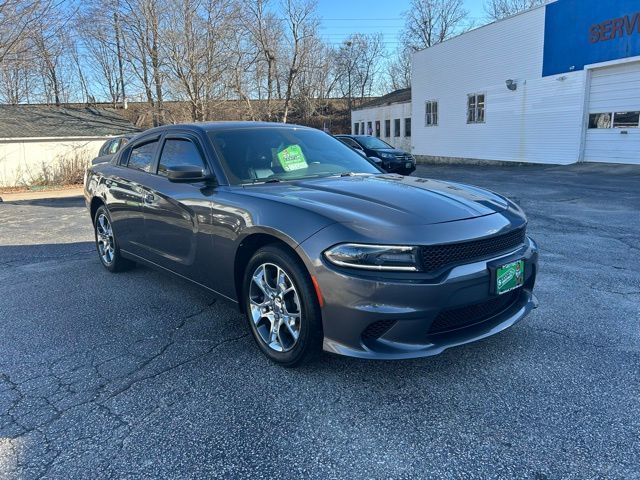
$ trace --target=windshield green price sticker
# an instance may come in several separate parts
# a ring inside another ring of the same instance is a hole
[[[518,261],[507,264],[500,267],[496,270],[496,289],[498,294],[506,293],[515,289],[523,285],[524,275],[524,260],[518,260]]]
[[[305,157],[299,145],[291,145],[277,153],[277,156],[280,163],[285,172],[303,169],[308,167]]]

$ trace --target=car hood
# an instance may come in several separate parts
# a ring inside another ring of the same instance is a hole
[[[358,176],[322,178],[272,184],[263,184],[245,187],[244,194],[275,201],[306,209],[323,216],[334,222],[374,225],[377,223],[385,226],[400,225],[427,225],[479,217],[501,212],[509,208],[509,203],[506,199],[488,191],[475,187],[454,183],[415,177],[392,175],[356,175]]]
[[[374,149],[371,149],[378,153],[387,153],[395,155],[407,155],[405,154],[407,153],[402,150],[390,148],[378,148]]]

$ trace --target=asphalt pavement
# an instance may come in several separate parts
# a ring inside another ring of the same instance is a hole
[[[0,478],[321,478],[325,479],[390,478],[640,478],[640,168],[586,165],[567,167],[420,166],[415,174],[475,184],[512,197],[526,210],[530,220],[529,233],[540,243],[539,308],[519,324],[491,338],[424,359],[393,362],[362,361],[325,354],[314,364],[292,371],[275,366],[260,354],[236,308],[185,282],[142,266],[122,274],[110,274],[102,267],[95,252],[90,221],[81,198],[0,202]]]

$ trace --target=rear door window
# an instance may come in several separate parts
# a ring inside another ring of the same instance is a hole
[[[170,138],[165,141],[162,151],[158,168],[158,175],[167,176],[167,169],[171,167],[186,165],[192,166],[196,166],[205,170],[205,164],[198,148],[193,142],[187,139],[182,139]]]
[[[119,139],[115,139],[117,140],[113,140],[109,145],[107,150],[107,154],[111,154],[110,155],[114,154],[118,151],[119,145]]]
[[[150,172],[158,145],[158,140],[154,140],[140,145],[134,146],[131,151],[127,167],[143,171]]]
[[[350,138],[346,137],[343,137],[339,140],[341,140],[347,145],[353,148],[360,149],[362,148],[359,144]]]
[[[99,155],[100,156],[106,155],[111,153],[110,151],[115,140],[112,140],[108,141],[102,146],[100,150]]]

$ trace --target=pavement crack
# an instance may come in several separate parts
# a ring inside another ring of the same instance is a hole
[[[247,337],[250,333],[245,333],[238,336],[225,339],[213,345],[202,353],[194,356],[151,374],[147,375],[131,380],[121,387],[113,391],[106,397],[100,400],[104,402],[122,394],[128,391],[135,385],[148,380],[152,380],[158,377],[183,366],[207,356],[220,347],[224,345],[241,339]],[[172,343],[169,344],[158,354],[154,358],[161,356]],[[146,362],[146,366],[153,361],[153,357],[149,362]],[[135,371],[137,372],[141,371],[143,366]]]
[[[565,338],[574,342],[579,342],[582,344],[588,345],[592,347],[600,349],[616,350],[613,348],[609,345],[604,345],[591,342],[587,341],[582,338],[578,339],[564,332],[558,331],[550,328],[544,327],[537,327],[529,325],[529,328],[538,331],[550,333]]]

